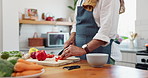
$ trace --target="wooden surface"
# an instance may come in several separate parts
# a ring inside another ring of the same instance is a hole
[[[86,61],[82,60],[82,61],[68,65],[64,65],[66,66],[75,65],[80,65],[81,67],[82,68],[71,70],[67,70],[62,68],[65,66],[57,67],[45,67],[45,73],[40,76],[39,78],[148,78],[148,71],[147,71],[133,68],[121,66],[110,65],[106,64],[104,67],[100,68],[96,68],[90,67]]]
[[[22,24],[38,24],[51,25],[57,25],[68,26],[72,26],[73,23],[71,22],[67,22],[53,21],[39,21],[25,20],[19,20],[19,23]]]
[[[55,67],[64,65],[76,62],[80,61],[80,58],[72,57],[70,57],[65,60],[58,60],[58,62],[55,61],[55,58],[45,58],[47,59],[43,61],[39,61],[36,59],[27,59],[27,61],[34,62],[35,62],[40,65],[50,66],[54,66]]]

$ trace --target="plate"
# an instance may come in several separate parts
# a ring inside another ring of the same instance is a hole
[[[45,72],[45,69],[41,69],[42,72],[37,74],[29,75],[25,76],[13,77],[2,77],[3,78],[34,78],[38,77]],[[0,77],[0,78],[1,78],[1,77]]]

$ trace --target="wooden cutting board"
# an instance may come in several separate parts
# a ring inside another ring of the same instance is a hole
[[[51,66],[60,66],[72,63],[80,61],[80,58],[74,57],[70,57],[65,60],[58,60],[58,62],[55,61],[55,57],[53,58],[45,58],[47,59],[43,61],[39,61],[36,59],[27,59],[27,61],[34,62],[40,65]]]

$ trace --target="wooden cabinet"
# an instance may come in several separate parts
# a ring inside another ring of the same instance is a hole
[[[116,61],[116,63],[114,64],[118,65],[131,67],[135,67],[136,61],[136,52],[128,52],[122,51],[122,61]]]

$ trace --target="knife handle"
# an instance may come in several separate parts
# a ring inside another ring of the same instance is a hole
[[[72,66],[68,66],[62,68],[64,69],[71,70],[80,68],[80,66],[78,65],[74,65]]]

